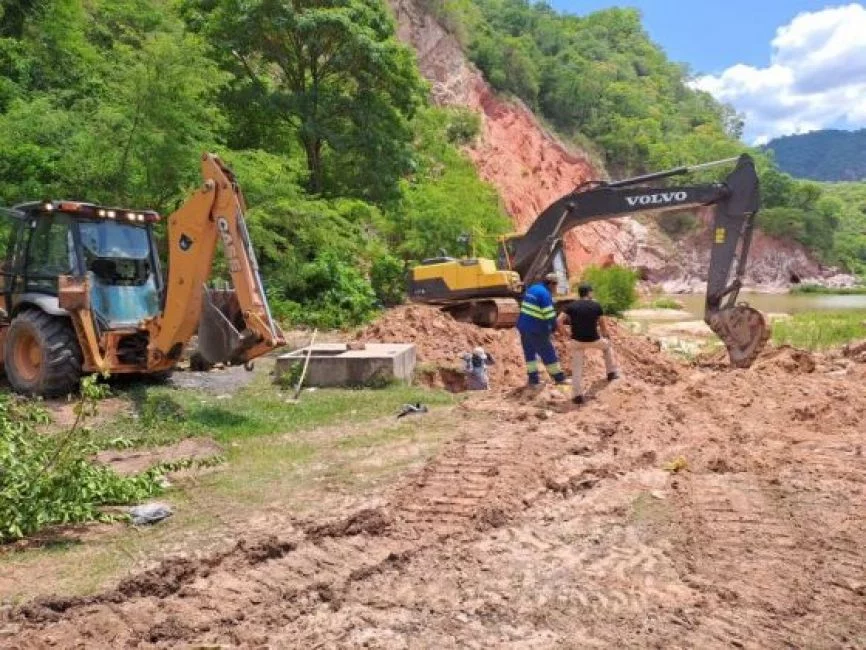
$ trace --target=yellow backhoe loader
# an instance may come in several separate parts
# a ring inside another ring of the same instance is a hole
[[[739,157],[654,173],[618,181],[590,181],[561,197],[543,211],[524,234],[507,237],[502,240],[497,261],[486,259],[456,259],[445,256],[427,259],[412,270],[408,296],[415,302],[438,305],[457,319],[488,327],[513,327],[519,314],[519,301],[524,289],[552,271],[560,276],[559,295],[554,297],[560,309],[571,300],[562,236],[574,227],[592,222],[641,213],[658,214],[713,206],[714,218],[704,320],[726,345],[733,366],[749,367],[768,340],[770,331],[762,314],[746,304],[736,302],[744,274],[759,204],[759,183],[752,158],[744,153]],[[685,174],[717,165],[726,165],[736,163],[724,182],[680,186],[646,187],[646,183]]]
[[[209,363],[245,364],[286,342],[283,333],[272,318],[245,222],[245,200],[232,172],[216,155],[204,154],[201,163],[204,185],[167,219],[168,273],[163,278],[153,227],[161,217],[153,211],[124,209],[77,201],[37,201],[16,206],[0,215],[0,362],[13,389],[24,394],[52,396],[65,394],[75,389],[82,373],[107,371],[113,374],[136,373],[165,376],[172,371],[191,338],[198,332],[200,355]],[[218,239],[222,244],[233,288],[208,289]]]

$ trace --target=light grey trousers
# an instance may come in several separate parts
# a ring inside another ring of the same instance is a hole
[[[572,396],[582,395],[581,387],[584,361],[584,357],[587,350],[602,350],[607,373],[617,372],[616,362],[615,361],[610,340],[606,338],[600,338],[599,340],[591,342],[571,341],[572,359]]]

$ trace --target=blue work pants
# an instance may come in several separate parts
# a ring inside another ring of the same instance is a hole
[[[557,355],[549,334],[541,333],[526,333],[521,331],[520,335],[527,371],[529,385],[536,385],[540,382],[538,360],[539,356],[544,364],[548,373],[556,383],[563,383],[566,378],[558,360]]]

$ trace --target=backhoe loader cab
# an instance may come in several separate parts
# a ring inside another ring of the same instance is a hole
[[[82,372],[169,374],[190,338],[198,331],[201,353],[207,362],[244,363],[286,342],[270,313],[245,224],[243,197],[231,172],[214,154],[202,156],[203,187],[168,219],[168,275],[162,274],[152,225],[161,219],[155,211],[124,209],[75,201],[44,201],[21,204],[0,213],[0,362],[13,389],[26,394],[59,395],[75,389]],[[206,289],[218,240],[225,249],[234,289]]]
[[[101,329],[110,330],[133,326],[143,319],[154,316],[160,311],[160,298],[163,287],[152,224],[160,218],[152,211],[127,211],[68,201],[31,203],[15,206],[12,211],[17,227],[5,251],[6,269],[4,276],[2,299],[12,314],[29,303],[50,313],[59,310],[58,279],[63,276],[86,277],[89,285],[90,306]]]
[[[25,393],[57,394],[73,389],[86,363],[71,311],[88,307],[95,331],[103,333],[116,332],[114,356],[120,366],[141,371],[146,369],[147,336],[137,328],[141,322],[160,314],[163,285],[152,227],[159,216],[151,211],[124,210],[71,201],[44,201],[18,205],[0,215],[0,243],[3,259],[0,277],[0,336],[3,340],[3,360],[7,377],[14,388]]]

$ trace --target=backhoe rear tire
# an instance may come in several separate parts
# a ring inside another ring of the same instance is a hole
[[[39,395],[49,397],[65,395],[77,389],[82,369],[82,355],[73,326],[68,318],[50,315],[38,309],[26,309],[15,316],[6,334],[4,348],[4,363],[7,377],[14,391],[27,395]]]

